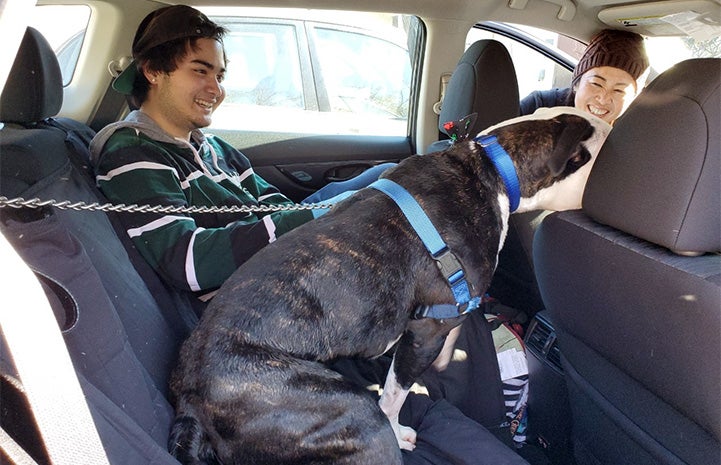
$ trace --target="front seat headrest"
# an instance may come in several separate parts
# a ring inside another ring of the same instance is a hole
[[[50,45],[40,32],[29,26],[25,34],[10,72],[4,89],[0,97],[0,121],[7,123],[32,123],[57,115],[61,109],[63,96],[62,75],[56,56]]]
[[[472,113],[477,113],[478,117],[474,125],[470,128],[469,133],[474,136],[484,129],[505,120],[518,116],[520,110],[517,77],[512,60],[505,46],[496,40],[483,39],[475,42],[462,55],[453,73],[445,92],[439,119],[439,130],[445,134],[443,124],[450,121],[456,121]]]
[[[721,98],[720,94],[721,72],[721,58],[686,60],[665,71],[650,83],[617,121],[598,156],[588,181],[583,200],[583,208],[594,220],[682,254],[696,254],[721,251]]]

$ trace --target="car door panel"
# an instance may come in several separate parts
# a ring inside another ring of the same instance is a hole
[[[285,194],[296,201],[300,201],[329,182],[348,179],[368,168],[386,162],[398,162],[414,153],[409,138],[390,136],[304,136],[243,148],[243,153],[250,159],[256,173],[277,187]]]

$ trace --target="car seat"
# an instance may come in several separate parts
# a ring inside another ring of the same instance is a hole
[[[642,92],[618,120],[600,152],[586,186],[582,210],[552,213],[542,222],[535,236],[534,255],[541,293],[554,322],[571,403],[574,453],[579,465],[721,464],[721,409],[719,403],[721,376],[721,167],[721,59],[686,60],[663,72]]]
[[[183,304],[173,305],[171,296],[167,306],[158,306],[163,289],[150,290],[130,259],[133,252],[114,231],[112,218],[102,212],[66,210],[48,206],[41,208],[0,208],[0,230],[39,278],[58,320],[92,414],[111,463],[156,464],[178,464],[165,450],[173,410],[166,398],[168,377],[175,360],[178,345],[194,322],[183,318]],[[66,200],[90,204],[107,202],[97,190],[87,164],[87,146],[83,146],[83,135],[92,136],[92,131],[81,123],[65,119],[52,119],[61,108],[63,91],[60,69],[52,48],[38,31],[28,27],[0,100],[0,196]],[[36,432],[11,362],[5,349],[0,354],[0,378],[2,382],[3,406],[0,410],[0,425],[41,463],[48,463],[48,459]]]
[[[477,119],[468,132],[474,136],[487,127],[519,115],[519,92],[515,68],[509,53],[501,42],[491,39],[483,39],[475,42],[469,46],[459,60],[452,74],[443,98],[439,119],[439,135],[442,139],[428,146],[427,152],[442,150],[451,144],[450,136],[444,127],[444,123],[458,120],[472,113],[477,113]]]
[[[519,116],[520,104],[517,76],[512,59],[506,47],[499,41],[492,39],[482,39],[473,43],[461,57],[452,75],[443,99],[439,121],[440,140],[431,144],[426,152],[441,151],[450,145],[450,136],[443,127],[444,123],[458,120],[474,112],[479,116],[468,133],[474,135],[486,128],[506,120]],[[507,305],[530,315],[543,307],[533,272],[531,254],[533,234],[540,211],[512,215],[509,224],[509,231],[488,293]]]

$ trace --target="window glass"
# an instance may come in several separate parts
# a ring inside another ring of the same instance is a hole
[[[61,70],[64,86],[68,85],[71,81],[77,64],[90,16],[90,8],[85,5],[44,5],[35,7],[35,13],[28,24],[35,28],[46,38],[57,55]]]
[[[306,106],[303,90],[296,32],[296,26],[289,24],[265,23],[255,23],[251,21],[232,21],[225,24],[229,31],[224,42],[226,52],[228,56],[228,69],[223,83],[226,91],[226,98],[213,115],[213,127],[228,128],[250,127],[284,110],[303,110]]]
[[[505,24],[504,28],[537,44],[549,47],[552,55],[557,55],[560,59],[554,59],[515,39],[477,27],[471,29],[467,37],[467,46],[479,39],[492,38],[500,41],[506,46],[513,59],[519,83],[519,96],[523,98],[534,90],[544,90],[557,87],[562,88],[570,86],[572,71],[558,63],[562,58],[575,65],[585,51],[586,44],[556,33],[526,26]],[[651,68],[647,82],[676,63],[690,58],[713,57],[721,57],[721,37],[698,38],[675,36],[666,37],[646,37],[646,46]]]
[[[395,14],[263,8],[230,8],[200,8],[212,18],[229,29],[225,44],[228,60],[225,82],[226,100],[215,112],[210,130],[235,131],[317,134],[407,135],[413,67],[409,52],[409,29],[414,41],[418,37],[418,19]]]
[[[670,37],[650,37],[646,39],[647,41],[646,47],[654,73],[660,73],[677,63],[685,59],[696,58],[721,57],[721,37],[713,37],[706,39],[695,39],[691,37],[680,37],[672,36]]]
[[[536,49],[517,40],[501,34],[478,28],[474,28],[469,31],[466,42],[467,46],[480,39],[494,39],[504,44],[512,58],[516,72],[519,86],[519,95],[521,99],[535,90],[544,90],[554,88],[562,88],[570,86],[572,71],[561,65],[554,59],[543,54]],[[575,63],[583,52],[585,45],[579,42],[549,31],[527,27],[519,28],[517,33],[522,33],[533,42],[547,46],[554,50],[558,54]]]
[[[322,27],[316,27],[318,59],[323,75],[331,112],[344,112],[364,114],[370,117],[384,117],[405,123],[408,113],[408,104],[410,85],[410,63],[407,49],[390,41],[357,33]]]

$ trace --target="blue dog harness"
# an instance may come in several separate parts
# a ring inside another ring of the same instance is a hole
[[[422,305],[417,308],[414,315],[415,319],[428,317],[438,319],[454,318],[468,313],[479,307],[480,296],[472,297],[463,269],[459,261],[443,240],[429,218],[415,199],[404,187],[388,179],[379,179],[368,186],[384,193],[396,203],[422,241],[452,290],[456,303],[450,304]],[[515,168],[509,156],[497,141],[495,136],[479,136],[473,140],[481,145],[503,179],[509,198],[511,212],[515,211],[520,201],[520,187]]]
[[[510,213],[512,213],[518,208],[520,201],[520,183],[513,163],[509,155],[497,141],[497,137],[490,135],[482,135],[472,139],[481,146],[496,168],[504,183],[509,200],[510,206]]]

